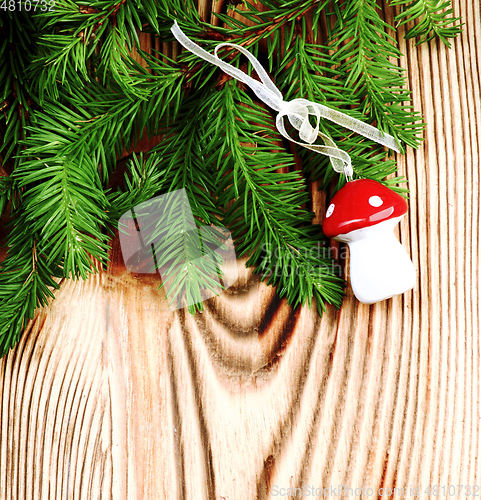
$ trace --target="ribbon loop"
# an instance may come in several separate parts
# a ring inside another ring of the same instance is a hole
[[[319,131],[320,120],[323,118],[331,121],[393,150],[399,153],[399,148],[395,138],[374,127],[337,110],[328,107],[302,98],[298,98],[288,102],[284,101],[281,93],[255,56],[242,46],[230,43],[222,43],[216,46],[213,55],[201,48],[186,36],[175,21],[171,30],[176,39],[188,50],[207,61],[221,68],[225,73],[249,86],[259,99],[277,112],[276,127],[283,137],[297,144],[321,154],[329,156],[333,168],[336,172],[345,174],[347,178],[352,177],[353,173],[349,154],[337,147],[334,141],[327,135]],[[217,52],[221,47],[230,47],[236,49],[246,56],[259,76],[260,82],[218,57]],[[284,127],[284,119],[285,115],[293,127],[298,130],[300,139],[305,142],[299,142],[291,138]],[[315,116],[316,126],[312,126],[309,119],[310,115]],[[313,144],[319,136],[325,145]]]

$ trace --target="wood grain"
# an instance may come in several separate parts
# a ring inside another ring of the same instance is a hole
[[[341,495],[337,498],[378,498],[378,488],[405,488],[398,498],[410,498],[413,485],[479,485],[481,491],[480,284],[481,16],[478,0],[454,0],[455,13],[465,20],[465,29],[450,51],[436,41],[418,47],[401,39],[402,64],[406,69],[416,108],[424,114],[427,127],[421,149],[398,157],[399,171],[407,176],[411,192],[410,211],[400,226],[400,239],[413,258],[419,279],[414,291],[373,306],[360,305],[349,292],[340,312],[330,308],[322,318],[307,308],[293,311],[239,261],[239,282],[220,297],[206,301],[206,311],[193,317],[181,311],[169,312],[153,278],[126,273],[116,241],[109,270],[84,282],[65,281],[50,308],[40,311],[17,348],[0,362],[0,500],[90,499],[266,499],[282,487],[365,487],[365,494]],[[316,211],[323,213],[322,199],[317,198]],[[386,9],[385,15],[392,20],[393,12]],[[469,498],[465,490],[457,498]]]

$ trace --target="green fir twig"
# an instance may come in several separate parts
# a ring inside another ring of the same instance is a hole
[[[462,30],[461,18],[453,16],[454,11],[450,0],[391,0],[390,5],[402,5],[402,12],[395,17],[395,21],[398,27],[410,22],[416,23],[405,34],[405,39],[418,38],[417,45],[431,40],[437,36],[449,49],[451,46],[448,39],[456,37]]]

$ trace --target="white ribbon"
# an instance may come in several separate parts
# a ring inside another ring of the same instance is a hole
[[[193,53],[205,60],[221,68],[225,73],[249,86],[259,99],[278,112],[276,123],[278,131],[287,139],[297,144],[330,157],[331,164],[336,172],[342,173],[351,178],[353,173],[350,156],[344,151],[338,148],[332,139],[319,131],[319,124],[321,117],[331,121],[393,150],[399,153],[399,149],[394,137],[370,125],[331,108],[305,99],[299,98],[287,102],[283,100],[282,94],[272,81],[258,60],[244,47],[230,43],[222,43],[217,45],[213,55],[203,49],[186,36],[175,21],[171,31],[180,44]],[[237,49],[247,57],[260,78],[261,82],[254,79],[239,69],[220,59],[217,55],[218,50],[223,47],[229,47]],[[284,125],[284,116],[286,116],[293,127],[299,131],[299,136],[304,142],[294,141],[287,132]],[[316,127],[312,126],[309,121],[309,115],[316,116]],[[325,145],[315,145],[316,137],[321,137]]]

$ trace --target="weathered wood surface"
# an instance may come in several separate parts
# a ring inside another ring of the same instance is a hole
[[[401,225],[400,237],[417,267],[418,283],[413,292],[370,307],[359,304],[349,293],[340,312],[330,309],[322,318],[306,308],[294,312],[240,263],[240,282],[227,293],[208,302],[206,312],[196,316],[167,310],[152,278],[135,278],[125,272],[117,243],[109,272],[84,282],[65,282],[50,309],[40,312],[16,350],[0,363],[0,500],[89,499],[264,499],[278,487],[365,487],[365,498],[376,498],[378,488],[405,488],[404,498],[409,498],[411,486],[448,485],[481,485],[480,282],[481,18],[479,0],[454,0],[455,11],[467,24],[450,51],[436,41],[419,47],[400,41],[416,108],[424,114],[427,125],[424,143],[419,150],[398,158],[400,171],[408,176],[411,193],[410,213]],[[466,489],[456,498],[468,498]],[[355,491],[345,498],[359,498]]]

